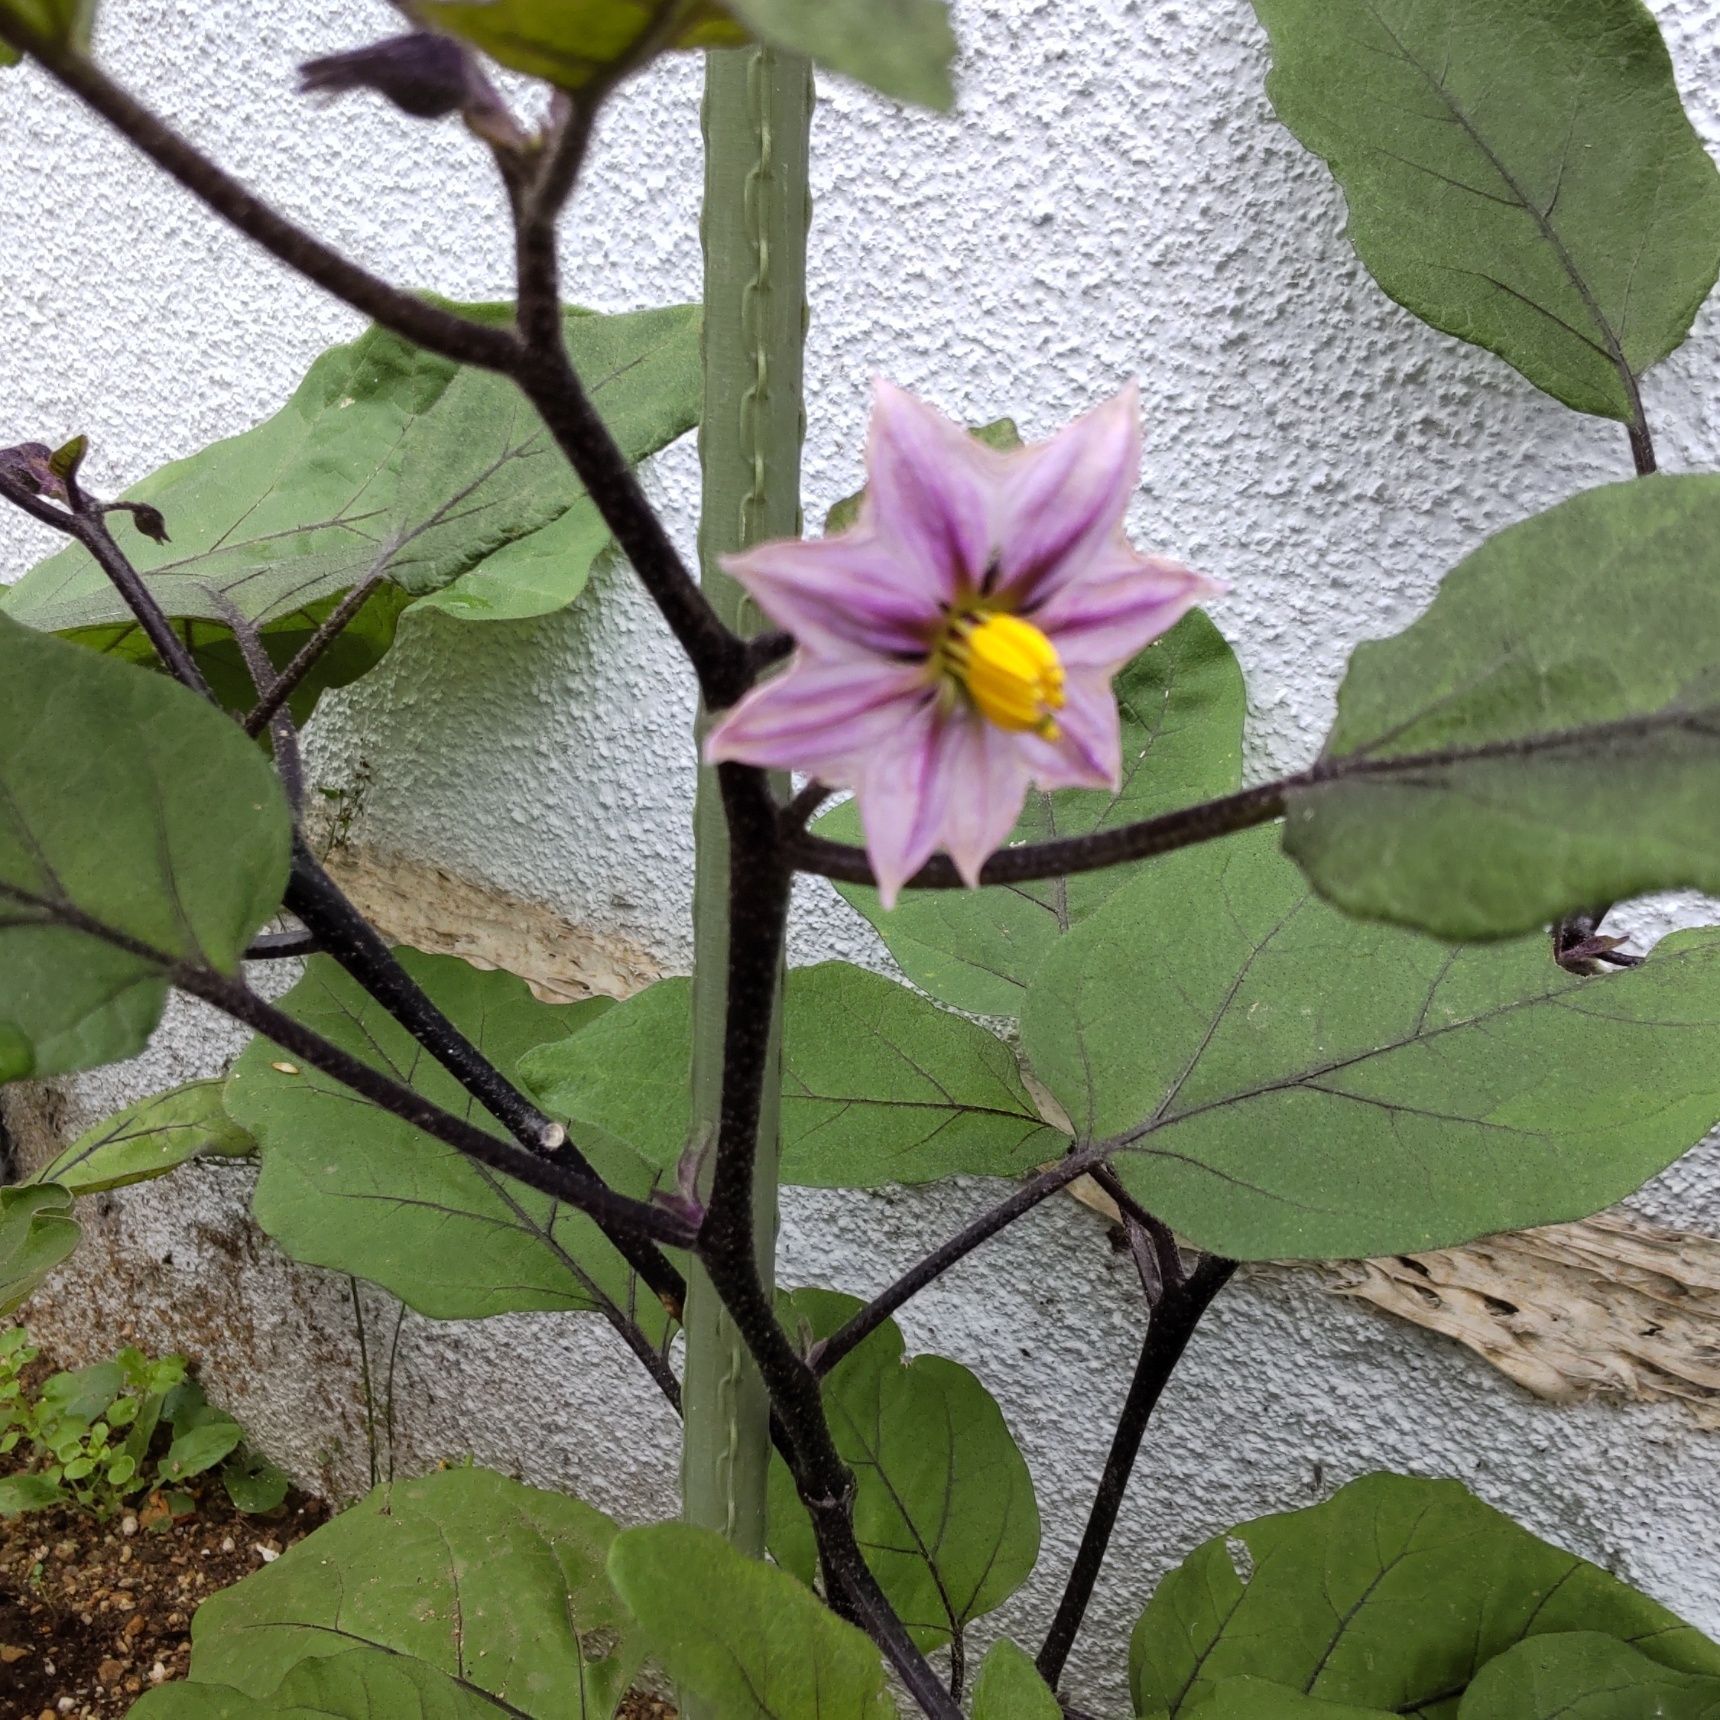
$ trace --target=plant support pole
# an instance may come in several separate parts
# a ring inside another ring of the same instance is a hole
[[[713,50],[706,56],[704,250],[704,406],[700,442],[703,482],[700,546],[702,585],[716,613],[739,633],[756,631],[758,620],[740,589],[718,566],[718,557],[768,538],[798,536],[807,227],[810,212],[807,172],[812,80],[807,60],[767,49]],[[683,1501],[686,1520],[716,1530],[753,1557],[764,1551],[766,1486],[771,1452],[768,1399],[748,1349],[697,1265],[689,1274],[684,1399]],[[700,1193],[706,1196],[721,1107],[729,934],[729,846],[722,799],[714,770],[701,767],[696,818],[693,1101],[692,1149],[702,1154]],[[767,1291],[770,1286],[777,1214],[777,1102],[780,1085],[779,1045],[771,1054],[760,1117],[753,1219],[756,1252]],[[686,1697],[682,1711],[698,1720],[710,1710]]]

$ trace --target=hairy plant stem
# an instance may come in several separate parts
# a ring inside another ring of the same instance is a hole
[[[1056,1166],[1027,1181],[909,1269],[832,1334],[815,1346],[809,1360],[817,1373],[826,1374],[916,1295],[965,1257],[1047,1199],[1099,1165],[1118,1147],[1119,1141],[1110,1139],[1076,1147]]]
[[[1035,1663],[1047,1684],[1056,1689],[1090,1601],[1149,1420],[1205,1312],[1235,1271],[1237,1262],[1209,1255],[1181,1283],[1167,1283],[1150,1316],[1150,1323],[1101,1476],[1084,1533],[1052,1624]]]
[[[276,707],[266,719],[276,771],[296,824],[302,819],[305,787],[304,771],[297,726],[284,704]],[[238,646],[255,694],[261,698],[275,679],[275,670],[257,630],[225,593],[216,590],[211,594]],[[261,731],[247,728],[253,736]]]
[[[1579,974],[1593,973],[1598,960],[1619,961],[1616,951],[1595,947],[1600,925],[1611,910],[1611,903],[1594,909],[1575,912],[1556,921],[1551,930],[1553,956],[1560,967]],[[1657,474],[1658,463],[1639,388],[1632,375],[1631,395],[1635,410],[1627,429],[1636,477],[1648,477]],[[1630,965],[1634,958],[1625,957],[1620,965]]]
[[[703,355],[705,408],[700,431],[702,490],[699,543],[702,588],[717,618],[744,638],[757,622],[739,586],[721,570],[720,558],[769,537],[799,534],[808,149],[813,80],[806,60],[761,48],[708,53],[703,118],[706,169],[701,229],[705,256]],[[735,877],[728,815],[716,771],[701,767],[695,813],[692,1133],[687,1148],[697,1153],[724,1139],[731,1037],[756,1025],[732,1020],[738,994],[759,1017],[759,1101],[746,1151],[707,1152],[698,1177],[735,1273],[743,1257],[754,1322],[776,1326],[771,1301],[776,1233],[780,1030],[772,1000],[781,992],[781,930],[770,933],[771,970],[749,994],[735,992],[739,941],[756,934],[731,916],[741,907],[769,918],[787,911],[772,880]],[[764,1556],[772,1400],[737,1320],[697,1260],[689,1273],[682,1468],[683,1515],[754,1557]],[[774,813],[759,817],[751,805],[759,852],[775,851]],[[717,1720],[709,1704],[685,1690],[680,1701],[690,1720]],[[707,685],[698,731],[701,741],[717,698]],[[755,882],[766,898],[755,906],[746,892]]]
[[[316,664],[357,616],[364,606],[386,580],[386,571],[378,570],[372,572],[350,589],[283,669],[270,675],[266,683],[259,685],[257,702],[241,722],[247,733],[255,736],[280,713]]]
[[[727,763],[717,769],[728,819],[732,853],[723,1082],[709,1201],[694,1250],[762,1377],[786,1444],[797,1490],[811,1517],[832,1605],[843,1605],[883,1649],[923,1712],[937,1720],[957,1720],[961,1712],[879,1589],[858,1546],[852,1523],[853,1480],[831,1436],[816,1372],[795,1350],[777,1318],[770,1290],[762,1276],[755,1220],[756,1164],[765,1091],[776,1044],[785,929],[792,876],[782,859],[772,803],[757,791],[758,772]]]

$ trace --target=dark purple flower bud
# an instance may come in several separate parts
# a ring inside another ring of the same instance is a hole
[[[151,505],[131,502],[109,503],[104,511],[124,511],[131,514],[134,526],[138,532],[158,544],[166,544],[171,541],[166,526],[164,517],[160,510]]]
[[[301,93],[336,96],[358,89],[373,89],[415,118],[436,119],[461,110],[473,93],[472,65],[467,48],[452,38],[429,32],[413,32],[362,48],[310,60],[300,67]]]
[[[42,443],[28,442],[0,449],[0,472],[23,486],[31,493],[52,501],[69,504],[69,498],[62,478],[53,470],[54,451]]]

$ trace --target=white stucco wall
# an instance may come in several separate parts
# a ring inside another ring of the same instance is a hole
[[[1345,245],[1336,188],[1269,115],[1263,40],[1246,0],[958,0],[964,99],[956,120],[901,116],[850,88],[830,85],[818,120],[806,500],[812,517],[855,485],[868,377],[885,372],[972,421],[1013,413],[1029,434],[1047,431],[1136,374],[1145,388],[1148,454],[1135,535],[1233,583],[1216,615],[1251,678],[1251,767],[1261,775],[1313,754],[1348,650],[1413,618],[1448,567],[1492,530],[1630,467],[1619,427],[1570,415],[1488,356],[1433,334],[1383,298]],[[1125,1633],[1159,1572],[1198,1538],[1239,1517],[1311,1500],[1372,1466],[1451,1475],[1720,1632],[1718,1445],[1675,1409],[1538,1404],[1453,1346],[1328,1297],[1305,1274],[1259,1271],[1223,1299],[1170,1396],[1127,1505],[1069,1691],[1106,1712],[1122,1711]],[[571,614],[507,629],[415,623],[380,672],[328,705],[313,729],[315,762],[336,785],[368,768],[360,834],[526,895],[683,965],[688,951],[689,682],[624,570],[610,567]],[[31,74],[0,79],[0,443],[90,433],[92,483],[112,488],[275,410],[318,350],[357,331],[358,320],[243,246]],[[297,60],[389,29],[387,7],[112,0],[100,47],[115,70],[291,212],[392,277],[464,298],[506,294],[503,208],[475,145],[360,101],[318,113],[290,94]],[[42,1315],[68,1343],[110,1341],[117,1321],[147,1340],[206,1348],[255,1427],[305,1473],[363,1484],[346,1283],[289,1270],[239,1224],[247,1172],[225,1165],[120,1195]],[[1033,1465],[1047,1530],[1040,1577],[1002,1619],[1036,1645],[1079,1529],[1139,1334],[1138,1291],[1085,1210],[1053,1202],[907,1311],[909,1342],[967,1359],[999,1397]],[[529,1317],[448,1330],[412,1318],[400,1341],[394,1443],[403,1465],[467,1451],[634,1516],[669,1508],[673,1430],[597,1325]],[[609,115],[565,250],[571,294],[606,309],[696,294],[697,72],[684,63],[642,78]],[[955,1185],[911,1194],[789,1196],[781,1275],[869,1291],[980,1205],[982,1190]],[[1648,402],[1667,467],[1720,466],[1720,315],[1710,306],[1688,346],[1648,379]],[[1695,121],[1720,149],[1720,0],[1656,0]],[[142,1069],[101,1072],[78,1088],[91,1108],[215,1063],[236,1040],[179,1007]],[[801,890],[793,956],[881,959],[869,929],[820,883]],[[1695,1157],[1644,1197],[1663,1218],[1720,1235],[1720,1165]],[[696,470],[685,444],[657,463],[651,486],[690,547]],[[0,577],[14,577],[50,545],[31,523],[0,515]],[[207,1327],[236,1271],[246,1288],[241,1332]],[[370,1299],[372,1349],[392,1331],[392,1312]],[[1679,905],[1639,913],[1651,932]]]

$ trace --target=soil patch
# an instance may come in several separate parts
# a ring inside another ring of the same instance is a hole
[[[324,1502],[295,1493],[268,1516],[247,1516],[234,1510],[218,1479],[185,1488],[198,1500],[194,1513],[151,1523],[148,1505],[104,1524],[78,1511],[35,1512],[0,1523],[0,1720],[105,1720],[124,1715],[143,1690],[185,1675],[189,1658],[191,1616],[203,1598],[249,1574],[328,1519]]]
[[[214,1474],[182,1484],[197,1503],[194,1512],[175,1518],[148,1500],[104,1522],[76,1510],[34,1512],[0,1522],[0,1720],[117,1720],[150,1687],[187,1676],[192,1615],[204,1598],[256,1571],[326,1521],[332,1513],[326,1501],[295,1490],[269,1515],[245,1515],[234,1508]],[[655,1696],[635,1691],[623,1702],[618,1720],[676,1720],[675,1708]],[[53,1370],[42,1358],[25,1375],[31,1388]],[[0,1474],[17,1466],[15,1456],[0,1457]]]

